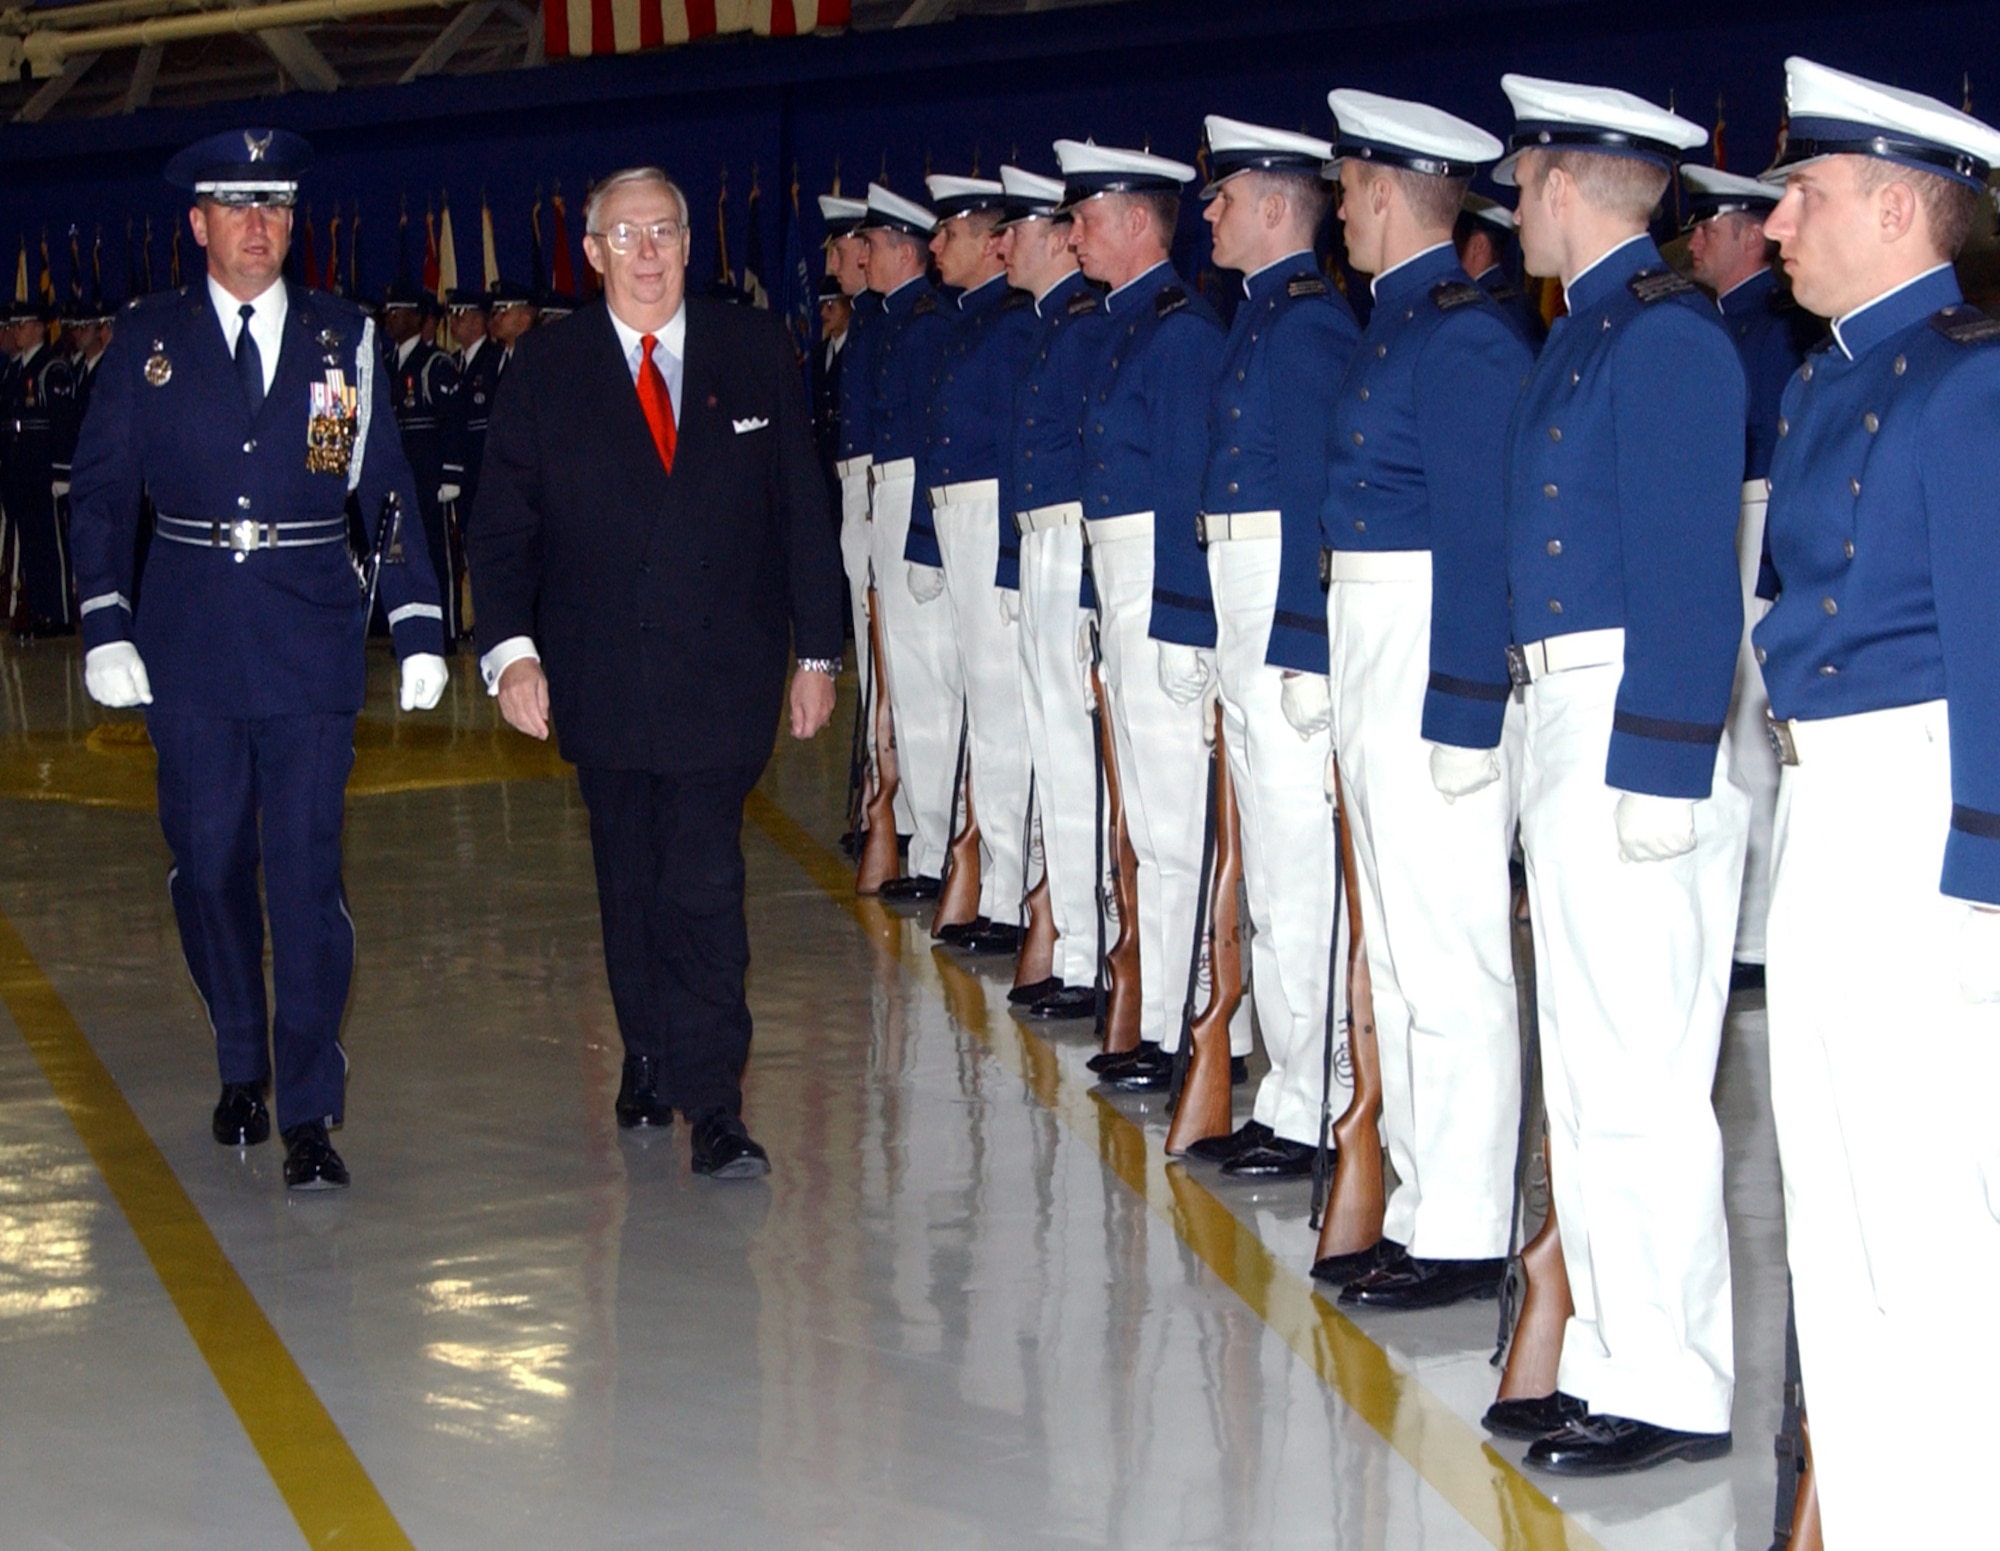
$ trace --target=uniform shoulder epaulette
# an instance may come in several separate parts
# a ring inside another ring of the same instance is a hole
[[[1101,299],[1095,291],[1086,287],[1071,298],[1067,306],[1067,315],[1074,317],[1096,313],[1101,310]]]
[[[1673,270],[1642,271],[1632,276],[1628,283],[1628,289],[1643,304],[1649,305],[1671,297],[1692,292],[1696,289],[1692,283]]]
[[[911,316],[916,317],[928,316],[938,311],[938,300],[936,292],[927,290],[917,297],[913,304]]]
[[[1157,317],[1163,319],[1190,305],[1186,290],[1178,286],[1170,286],[1162,289],[1156,296],[1155,303]]]
[[[1522,293],[1519,287],[1510,282],[1503,282],[1494,287],[1488,294],[1498,303],[1507,303],[1520,299]]]
[[[1439,311],[1448,312],[1462,306],[1475,304],[1486,298],[1486,293],[1477,286],[1467,282],[1446,280],[1441,282],[1430,290],[1430,298]]]
[[[1003,301],[1003,311],[1015,311],[1032,304],[1034,298],[1029,292],[1014,287],[1008,291]]]
[[[1933,315],[1930,321],[1935,330],[1954,343],[1967,346],[1988,343],[2000,338],[2000,322],[1969,305],[1959,304],[1944,309]]]
[[[1328,294],[1329,288],[1324,278],[1316,273],[1303,272],[1290,278],[1287,283],[1287,295],[1292,298],[1299,298],[1321,296]]]

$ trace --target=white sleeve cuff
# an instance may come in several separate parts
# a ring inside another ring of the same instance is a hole
[[[497,696],[499,681],[507,668],[517,661],[525,659],[540,661],[539,653],[531,637],[523,635],[504,639],[480,658],[479,668],[489,696]]]

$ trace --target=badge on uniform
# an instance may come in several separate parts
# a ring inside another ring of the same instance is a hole
[[[148,384],[156,388],[163,387],[172,379],[172,364],[164,350],[164,342],[156,339],[153,344],[152,352],[144,364],[143,375]]]
[[[329,370],[322,381],[310,384],[310,408],[306,465],[309,473],[346,475],[352,458],[358,424],[358,394],[340,370]]]

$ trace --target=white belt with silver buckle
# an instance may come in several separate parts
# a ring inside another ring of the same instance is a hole
[[[1152,536],[1154,524],[1154,512],[1146,511],[1103,518],[1085,519],[1084,526],[1087,539],[1092,545],[1120,539]]]
[[[166,540],[197,547],[227,549],[241,555],[256,549],[318,546],[345,542],[348,533],[345,517],[293,523],[261,523],[247,518],[230,521],[179,518],[160,514],[155,516],[155,535]]]
[[[1432,573],[1432,553],[1428,550],[1396,551],[1364,551],[1329,549],[1326,570],[1329,581],[1363,583],[1428,581]]]
[[[873,462],[872,455],[864,454],[838,460],[835,466],[837,477],[844,481],[852,476],[865,476]]]
[[[951,506],[971,504],[985,500],[998,501],[998,479],[990,478],[931,487],[928,491],[929,504],[933,510]]]
[[[913,456],[884,462],[871,463],[867,472],[871,491],[890,480],[906,478],[914,480],[915,462]]]
[[[1013,520],[1018,535],[1080,525],[1083,521],[1081,501],[1075,501],[1044,506],[1016,513]]]
[[[1282,537],[1282,518],[1278,510],[1238,513],[1200,513],[1196,519],[1197,540],[1201,544]]]
[[[1617,664],[1623,661],[1625,632],[1621,627],[1564,634],[1521,645],[1508,645],[1507,652],[1510,680],[1518,688],[1550,675],[1584,668]]]

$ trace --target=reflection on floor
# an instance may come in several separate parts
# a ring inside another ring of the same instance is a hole
[[[1347,1321],[1311,1291],[1304,1183],[1247,1189],[1163,1160],[1159,1106],[1090,1096],[1082,1032],[1024,1030],[1006,1013],[1002,972],[932,953],[921,922],[854,901],[836,855],[845,735],[781,749],[746,823],[757,1027],[746,1114],[777,1165],[768,1184],[720,1186],[690,1176],[681,1133],[637,1140],[611,1123],[619,1050],[600,958],[587,832],[573,781],[549,752],[501,730],[464,657],[438,713],[395,714],[387,657],[375,656],[347,822],[347,879],[361,955],[345,1038],[354,1064],[342,1148],[357,1182],[345,1198],[286,1201],[275,1147],[226,1152],[206,1137],[215,1080],[204,1020],[179,962],[141,724],[88,703],[73,642],[0,648],[0,1528],[5,1546],[779,1546],[875,1548],[1137,1546],[1761,1548],[1768,1545],[1783,1314],[1782,1224],[1764,1081],[1762,1007],[1738,1001],[1716,1096],[1728,1140],[1739,1367],[1733,1458],[1548,1493],[1475,1425],[1492,1392],[1493,1305]],[[223,1320],[229,1281],[248,1289],[247,1320]]]

